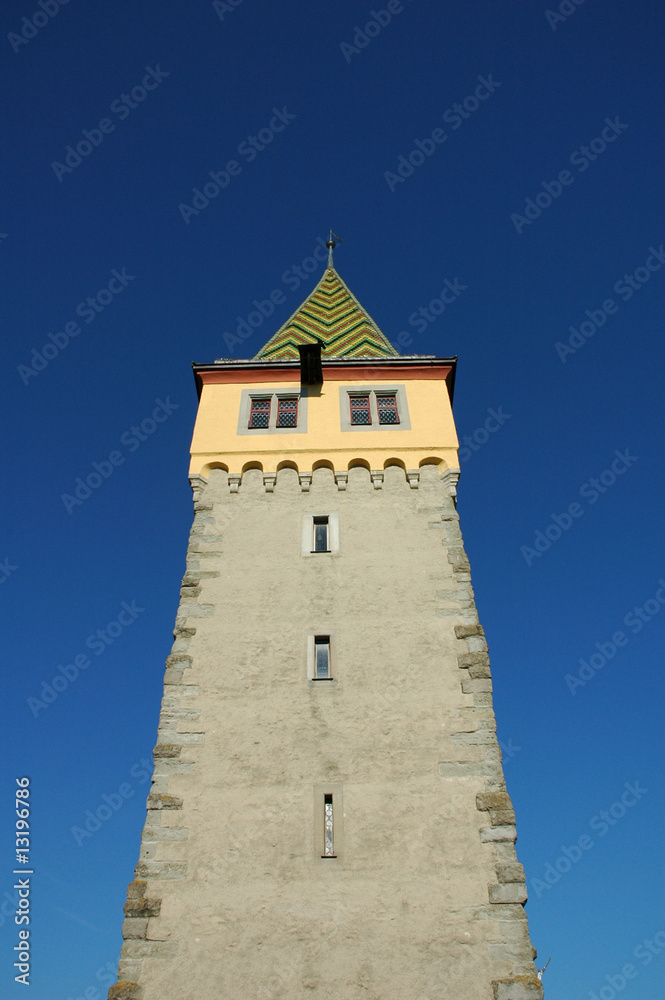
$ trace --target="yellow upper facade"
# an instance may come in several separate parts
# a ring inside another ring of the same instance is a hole
[[[251,361],[220,360],[210,365],[193,365],[200,399],[192,443],[190,475],[207,475],[212,468],[223,468],[231,474],[241,474],[249,467],[259,468],[267,475],[287,465],[307,474],[323,464],[342,474],[358,463],[375,472],[395,464],[407,471],[417,471],[422,464],[437,464],[441,471],[458,468],[458,445],[451,405],[456,360],[399,355],[330,265],[312,293]],[[300,358],[298,350],[309,343],[320,357],[317,376]]]

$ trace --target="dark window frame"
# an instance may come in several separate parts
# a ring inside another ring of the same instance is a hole
[[[314,673],[313,680],[332,680],[331,668],[330,645],[330,635],[314,635],[314,664],[313,662]],[[319,649],[326,654],[324,658],[322,655],[322,662],[325,658],[325,674],[319,672]]]
[[[335,840],[334,821],[334,814],[335,814],[333,797],[333,793],[324,793],[323,810],[323,849],[322,858],[336,858],[334,844]]]
[[[313,527],[312,552],[319,553],[330,553],[330,521],[328,515],[320,516],[315,515],[312,519]],[[325,528],[325,532],[317,531],[317,528]],[[323,546],[319,545],[320,540],[324,542]]]
[[[385,425],[399,425],[400,419],[397,397],[397,393],[393,392],[383,393],[377,391],[375,394],[376,404],[379,424]],[[385,412],[394,412],[395,420],[387,419],[382,419],[382,410]],[[384,403],[382,405],[382,400],[390,400],[393,402],[388,404]]]
[[[370,393],[349,393],[350,419],[351,426],[367,426],[372,424],[372,417]],[[361,413],[366,413],[368,420],[355,420],[354,416]],[[364,401],[365,405],[361,407],[357,405],[358,401]],[[354,409],[354,402],[357,403]]]
[[[287,397],[277,396],[276,428],[282,428],[286,427],[291,428],[296,428],[298,423],[298,404],[299,400],[297,396],[285,396]],[[295,418],[293,423],[281,423],[282,417],[287,417],[293,415]]]
[[[263,397],[251,397],[248,425],[248,429],[258,429],[265,430],[269,428],[272,405],[272,396],[267,396]],[[261,417],[265,417],[267,422],[263,423],[254,422]],[[267,408],[260,406],[267,403]]]

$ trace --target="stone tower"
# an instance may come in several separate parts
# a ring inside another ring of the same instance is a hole
[[[540,1000],[525,912],[525,877],[515,853],[515,825],[496,738],[487,647],[477,613],[455,505],[458,447],[451,405],[456,359],[399,355],[333,268],[332,246],[328,265],[312,294],[254,358],[193,365],[200,401],[192,445],[190,477],[195,511],[171,654],[167,660],[153,780],[135,879],[128,888],[118,982],[108,993],[116,1000]]]

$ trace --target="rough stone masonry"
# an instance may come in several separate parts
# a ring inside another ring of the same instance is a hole
[[[453,498],[456,475],[432,464],[408,475],[397,464],[374,474],[359,466],[339,474],[326,467],[305,475],[290,467],[269,475],[253,468],[236,477],[219,470],[193,478],[195,511],[171,654],[167,661],[153,780],[138,865],[127,895],[118,983],[109,990],[109,1000],[210,1000],[261,997],[394,1000],[453,997],[457,1000],[539,1000],[543,990],[536,978],[525,910],[525,877],[515,853],[515,818],[503,775],[492,704],[490,666]],[[339,551],[305,559],[301,549],[303,518],[334,513],[339,520]],[[308,677],[308,635],[329,637],[332,677],[323,684]],[[325,793],[335,798],[335,857],[321,857],[319,810]]]

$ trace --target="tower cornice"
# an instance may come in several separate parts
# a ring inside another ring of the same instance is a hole
[[[385,376],[407,380],[438,379],[446,381],[451,404],[453,399],[457,358],[437,358],[433,356],[401,356],[393,358],[370,358],[366,359],[352,358],[322,358],[323,381],[342,379],[364,381],[371,377]],[[279,381],[292,382],[300,379],[300,365],[292,360],[272,361],[249,359],[245,360],[223,360],[208,364],[192,363],[198,397],[200,398],[203,386],[207,384],[261,383]]]

